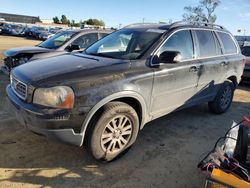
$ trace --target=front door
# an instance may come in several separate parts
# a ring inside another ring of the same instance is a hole
[[[155,68],[154,73],[154,81],[152,94],[151,107],[151,112],[154,118],[160,117],[185,105],[189,105],[195,103],[198,82],[198,78],[200,71],[200,62],[194,59],[194,48],[192,35],[190,30],[182,30],[176,32],[169,37],[166,41],[159,49],[156,53],[159,57],[162,52],[171,51],[176,51],[180,52],[180,60],[176,63],[168,63],[160,64],[158,68]]]

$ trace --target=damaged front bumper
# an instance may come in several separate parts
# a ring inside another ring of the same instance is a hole
[[[81,146],[82,144],[84,134],[80,133],[76,133],[74,129],[69,127],[77,123],[81,124],[81,122],[76,122],[76,120],[69,118],[69,115],[65,114],[59,117],[56,113],[53,118],[53,113],[49,114],[49,119],[47,114],[43,114],[40,109],[31,104],[27,104],[17,97],[13,91],[9,84],[6,89],[7,96],[14,112],[17,120],[24,126],[30,130],[38,134],[43,135],[51,139],[74,145]]]

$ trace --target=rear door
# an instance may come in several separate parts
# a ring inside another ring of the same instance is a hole
[[[154,73],[154,82],[153,86],[151,108],[151,112],[154,118],[156,118],[175,110],[183,106],[194,103],[197,91],[198,78],[199,70],[200,65],[198,60],[195,60],[194,55],[194,49],[193,38],[190,30],[181,30],[173,34],[158,50],[156,54],[159,57],[162,52],[167,51],[176,51],[180,52],[181,57],[181,61],[177,63],[168,63],[160,64],[158,68],[155,68]]]
[[[198,80],[198,98],[199,102],[205,102],[212,99],[217,92],[218,85],[220,84],[223,77],[223,72],[225,72],[225,66],[227,66],[227,61],[226,57],[222,55],[222,48],[219,42],[217,37],[213,31],[209,30],[195,29],[197,30],[194,30],[196,42],[198,47],[197,52],[197,56],[201,64],[199,77]]]
[[[242,59],[241,55],[239,56],[238,48],[237,47],[236,42],[231,34],[224,32],[217,31],[216,33],[218,36],[218,37],[220,40],[223,47],[223,53],[226,57],[226,60],[224,66],[222,63],[224,74],[224,75],[228,73],[230,75],[228,76],[234,75],[239,76],[237,75],[241,75],[242,69],[241,63],[240,63]],[[225,75],[222,81],[223,83],[225,79]]]

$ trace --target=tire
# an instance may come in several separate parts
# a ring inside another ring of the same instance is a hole
[[[139,129],[139,120],[138,116],[136,112],[132,107],[125,103],[121,102],[110,102],[103,107],[102,111],[98,113],[98,114],[93,120],[90,125],[90,127],[87,132],[87,148],[91,153],[95,159],[100,160],[107,161],[111,161],[123,155],[132,145],[135,141],[137,137]]]
[[[227,111],[231,105],[234,93],[235,88],[233,82],[229,80],[228,80],[224,82],[218,92],[214,100],[208,103],[208,104],[210,111],[216,114],[221,114]]]

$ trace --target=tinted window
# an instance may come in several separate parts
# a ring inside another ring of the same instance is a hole
[[[232,41],[232,37],[228,34],[220,32],[218,32],[218,34],[223,44],[225,52],[225,54],[228,54],[237,53],[237,48],[233,40]]]
[[[243,47],[242,50],[242,54],[246,56],[250,56],[250,46],[245,46],[247,47]]]
[[[214,37],[211,31],[203,30],[195,30],[199,45],[199,51],[198,56],[201,57],[205,57],[214,56],[218,55],[218,53],[216,49],[216,45],[215,42]]]
[[[88,48],[84,53],[90,54],[91,55],[107,57],[113,58],[124,59],[139,59],[151,46],[165,31],[166,30],[156,29],[143,29],[145,28],[140,29],[124,28],[107,36],[107,37],[103,38]]]
[[[97,33],[89,33],[91,34],[86,34],[81,36],[74,41],[73,44],[74,45],[78,45],[81,49],[85,49],[86,48],[98,40],[98,38]]]
[[[180,31],[172,35],[163,45],[160,49],[157,55],[160,56],[161,53],[165,51],[176,51],[180,52],[181,61],[182,60],[192,59],[193,57],[193,43],[191,33],[189,30],[184,30],[186,31]]]

